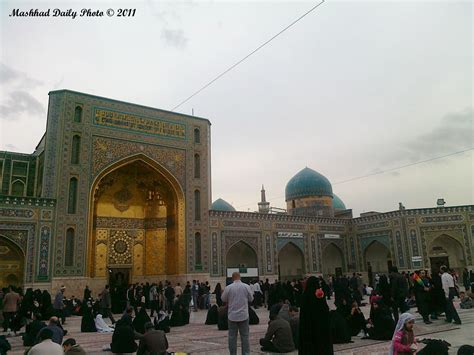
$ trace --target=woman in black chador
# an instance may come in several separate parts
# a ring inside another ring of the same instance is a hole
[[[81,309],[82,316],[81,323],[81,332],[97,332],[94,319],[92,302],[91,299],[84,301],[82,306]]]
[[[307,280],[305,289],[302,298],[299,327],[299,331],[300,341],[298,354],[303,355],[330,355],[334,354],[333,349],[333,345],[330,332],[329,310],[324,293],[320,288],[318,279],[313,276]]]

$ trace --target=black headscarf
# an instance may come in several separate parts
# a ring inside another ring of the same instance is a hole
[[[320,298],[316,297],[316,292],[320,287],[318,279],[313,276],[307,279],[305,290],[302,297],[302,301],[300,314],[299,335],[300,333],[299,355],[331,355],[334,353],[329,324],[329,308],[326,302],[324,295]]]

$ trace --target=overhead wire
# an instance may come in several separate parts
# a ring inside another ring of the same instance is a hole
[[[439,156],[403,165],[392,168],[387,169],[374,172],[359,176],[344,180],[338,181],[331,184],[334,185],[343,184],[349,182],[362,179],[376,175],[384,174],[385,173],[398,170],[409,167],[441,159],[456,155],[470,151],[474,149],[474,147],[469,148]],[[277,196],[268,198],[267,199],[268,202],[286,196],[284,195]],[[238,206],[237,208],[247,207],[256,204],[254,203],[249,204]]]
[[[273,36],[244,57],[228,68],[218,75],[192,94],[171,109],[172,112],[194,97],[211,85],[243,62],[264,47],[283,33],[293,26],[302,19],[315,10],[326,1],[323,0],[317,4],[310,9],[302,15],[288,25]]]

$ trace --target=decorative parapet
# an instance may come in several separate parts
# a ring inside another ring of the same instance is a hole
[[[16,196],[0,195],[0,205],[16,206],[47,207],[55,207],[56,203],[55,199],[44,198],[28,197],[20,197]]]
[[[230,211],[223,211],[209,210],[210,217],[227,218],[254,220],[274,221],[283,222],[299,222],[308,223],[323,224],[342,225],[346,225],[350,224],[350,219],[342,218],[313,217],[303,216],[298,216],[278,214],[270,214],[254,212]]]
[[[444,214],[466,212],[474,212],[474,205],[466,205],[464,206],[442,207],[412,209],[402,210],[383,213],[380,213],[376,215],[364,217],[354,218],[351,221],[352,224],[360,224],[368,222],[381,221],[389,219],[398,218],[405,216],[423,215],[438,214]]]

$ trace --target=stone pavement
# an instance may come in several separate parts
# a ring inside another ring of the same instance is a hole
[[[219,331],[215,325],[204,325],[207,311],[191,312],[190,324],[183,327],[173,327],[167,337],[170,345],[169,351],[190,353],[194,355],[227,354],[227,331]],[[456,306],[463,322],[461,326],[446,324],[443,318],[430,325],[426,325],[421,321],[421,317],[417,314],[415,326],[415,334],[417,338],[431,338],[444,339],[452,344],[450,354],[456,354],[457,348],[464,344],[474,345],[474,309],[468,310],[460,310],[456,302]],[[88,333],[80,333],[80,317],[75,316],[67,319],[65,327],[69,333],[65,338],[72,337],[90,354],[112,354],[101,350],[103,345],[110,343],[112,334]],[[338,344],[334,346],[335,352],[342,355],[368,355],[387,354],[390,342],[386,341],[363,340],[357,337],[352,337],[353,343],[347,344]],[[250,326],[251,354],[263,354],[260,350],[259,339],[264,336],[267,327],[268,317],[268,311],[261,308],[256,311],[260,319],[260,325]],[[13,349],[7,354],[23,354],[24,348],[21,344],[21,337],[8,337]],[[367,317],[370,308],[366,306],[361,308]],[[330,307],[334,308],[331,300]]]

